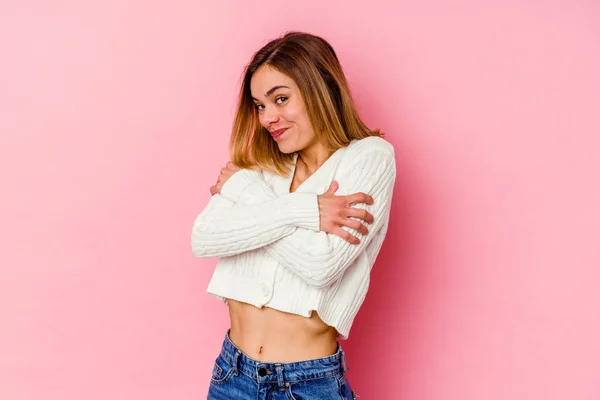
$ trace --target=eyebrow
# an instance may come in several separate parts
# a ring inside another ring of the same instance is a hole
[[[273,87],[266,92],[265,97],[269,97],[272,93],[279,89],[284,88],[289,89],[289,87],[282,85],[278,85]],[[253,100],[259,100],[253,97],[252,96]]]

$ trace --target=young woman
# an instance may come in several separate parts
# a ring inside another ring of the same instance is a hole
[[[380,131],[368,129],[357,114],[347,82],[333,48],[322,38],[304,33],[292,32],[270,42],[257,52],[245,70],[231,140],[232,157],[211,190],[212,198],[194,222],[191,241],[194,254],[199,257],[220,257],[207,291],[228,304],[231,323],[213,370],[208,399],[355,399],[345,374],[345,355],[337,339],[346,339],[369,286],[369,274],[386,234],[396,173],[393,147],[381,137]]]

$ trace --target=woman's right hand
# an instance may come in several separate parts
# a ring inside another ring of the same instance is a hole
[[[227,180],[235,173],[241,169],[230,161],[226,165],[225,167],[221,169],[220,174],[215,185],[210,188],[211,196],[220,193],[221,189]]]
[[[318,196],[318,203],[320,215],[320,230],[328,233],[335,234],[351,244],[359,244],[360,240],[341,227],[344,226],[354,229],[363,235],[367,234],[368,230],[363,221],[369,224],[373,223],[374,219],[373,215],[363,209],[353,208],[352,205],[359,203],[373,204],[373,200],[371,196],[361,192],[344,196],[338,196],[334,194],[339,189],[339,184],[334,180],[328,189],[324,194]],[[351,217],[357,218],[361,220],[352,219]]]

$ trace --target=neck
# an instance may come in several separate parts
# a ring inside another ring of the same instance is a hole
[[[314,145],[316,146],[309,147],[299,151],[299,157],[306,166],[308,170],[309,174],[314,173],[320,166],[324,164],[327,159],[334,153],[321,145]]]

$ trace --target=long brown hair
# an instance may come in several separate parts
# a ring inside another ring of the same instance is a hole
[[[331,151],[347,146],[352,139],[360,139],[370,136],[384,136],[379,130],[370,130],[360,118],[355,107],[347,81],[337,57],[331,45],[320,37],[303,32],[291,31],[278,38],[271,41],[255,53],[251,61],[245,68],[239,94],[237,110],[233,125],[230,143],[231,161],[241,168],[258,169],[266,170],[284,176],[288,174],[293,155],[282,153],[268,131],[260,124],[250,88],[251,78],[260,66],[267,65],[292,78],[298,86],[306,107],[317,140]]]

